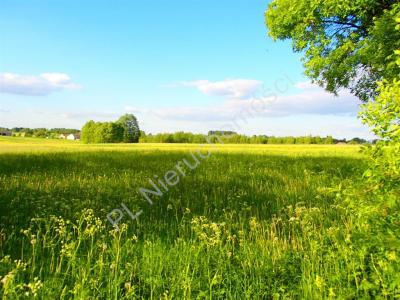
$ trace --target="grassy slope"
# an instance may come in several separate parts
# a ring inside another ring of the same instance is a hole
[[[0,138],[0,222],[2,226],[0,275],[13,274],[0,287],[0,295],[11,298],[24,293],[34,294],[36,285],[38,295],[45,298],[51,297],[152,298],[168,297],[175,298],[267,298],[284,296],[314,298],[352,295],[355,288],[351,278],[354,274],[358,258],[347,258],[352,253],[343,253],[334,245],[347,238],[347,233],[340,229],[345,225],[340,209],[324,191],[335,182],[353,176],[359,176],[363,159],[356,146],[291,146],[259,145],[224,145],[216,147],[208,159],[201,161],[198,168],[180,177],[180,182],[161,198],[154,197],[154,206],[149,206],[138,192],[139,187],[150,187],[148,180],[156,175],[161,177],[184,158],[192,162],[190,153],[198,149],[196,145],[145,144],[131,145],[84,145],[77,142],[30,139]],[[104,218],[114,208],[120,207],[123,202],[133,211],[140,209],[144,211],[137,221],[131,221],[126,215],[123,220],[128,226],[117,233]],[[26,269],[18,266],[14,259],[21,259]]]

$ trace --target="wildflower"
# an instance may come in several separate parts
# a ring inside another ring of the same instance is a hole
[[[347,234],[345,240],[346,243],[351,243],[351,234]]]
[[[35,235],[31,235],[31,238],[30,243],[33,245],[35,245],[37,241],[36,238],[36,236]]]
[[[239,230],[238,232],[239,242],[240,245],[244,245],[245,243],[245,234],[243,230]]]
[[[62,243],[61,247],[61,251],[60,251],[63,256],[69,257],[73,257],[74,252],[75,248],[75,242],[68,243],[64,243],[62,240],[61,244]]]
[[[29,236],[31,232],[30,229],[25,229],[27,230],[21,230],[21,234],[22,233],[26,236],[28,237]]]
[[[221,235],[222,237],[222,232],[221,228],[226,225],[225,223],[221,223],[209,222],[206,217],[199,217],[193,218],[191,222],[193,231],[195,232],[199,240],[210,246],[216,245],[222,242]]]
[[[397,259],[396,253],[393,251],[391,252],[390,252],[386,254],[387,258],[391,261],[396,261]]]
[[[322,290],[324,286],[324,282],[323,278],[318,275],[316,277],[315,283],[318,288],[318,289]]]
[[[0,282],[1,282],[1,284],[5,287],[7,287],[8,283],[10,282],[14,279],[15,275],[15,270],[13,270],[11,271],[2,278]]]
[[[37,277],[34,278],[34,282],[32,282],[25,286],[29,289],[28,290],[25,294],[26,296],[33,295],[35,298],[37,295],[38,291],[42,288],[43,284]]]
[[[259,224],[258,223],[255,217],[252,217],[249,222],[250,226],[250,230],[252,231],[256,231]]]
[[[66,232],[66,228],[65,221],[60,217],[55,217],[51,219],[56,223],[55,229],[56,233],[57,233],[61,236],[63,236]]]
[[[17,259],[19,260],[14,260],[15,266],[16,264],[16,269],[25,270],[26,270],[27,264],[28,263],[25,263],[21,260]]]
[[[335,298],[336,296],[335,292],[334,294],[334,290],[331,286],[329,289],[329,292],[328,297],[331,298]]]
[[[104,252],[107,248],[107,244],[103,243],[102,244],[102,249]]]
[[[126,282],[124,286],[127,291],[131,290],[131,282]]]

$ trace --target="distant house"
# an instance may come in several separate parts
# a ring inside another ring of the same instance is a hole
[[[8,130],[4,129],[0,129],[0,136],[12,136],[12,132]]]
[[[80,140],[80,133],[63,133],[59,135],[60,140],[61,139],[74,140]]]
[[[70,134],[66,137],[66,139],[71,140],[80,140],[80,135],[79,133],[73,134],[72,133]]]

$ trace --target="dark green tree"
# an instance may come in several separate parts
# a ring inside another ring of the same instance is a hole
[[[118,123],[112,122],[95,122],[91,120],[84,125],[81,132],[81,138],[82,142],[87,143],[118,143],[123,141],[124,129],[122,125]]]
[[[117,123],[121,124],[124,130],[123,137],[123,142],[130,143],[137,143],[139,140],[140,135],[140,131],[137,119],[133,114],[125,114],[118,119]]]
[[[291,39],[294,50],[304,54],[303,58],[306,74],[313,80],[331,92],[337,93],[341,88],[350,88],[353,94],[365,101],[376,95],[377,81],[384,79],[392,81],[400,72],[400,67],[393,61],[394,51],[400,48],[400,31],[395,29],[395,20],[400,11],[400,1],[386,0],[367,0],[353,1],[333,0],[329,1],[313,0],[274,0],[269,5],[266,15],[266,22],[269,29],[269,35],[275,39]]]
[[[32,134],[36,137],[39,137],[44,138],[48,136],[48,130],[45,128],[36,128],[35,130],[34,128],[34,133]]]
[[[110,122],[99,122],[95,124],[94,135],[94,142],[97,143],[118,143],[123,141],[124,135],[124,129],[122,125],[118,123]]]

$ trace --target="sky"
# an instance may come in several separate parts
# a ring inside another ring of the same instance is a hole
[[[80,128],[88,120],[111,121],[128,112],[137,115],[141,129],[148,133],[187,131],[205,133],[211,130],[233,130],[241,134],[290,135],[332,135],[338,138],[360,137],[369,139],[374,137],[357,117],[360,102],[346,91],[335,97],[314,85],[305,77],[300,54],[292,51],[290,41],[274,41],[268,37],[264,16],[269,1],[251,0],[185,0],[86,1],[70,0],[0,0],[0,127],[55,127]]]

